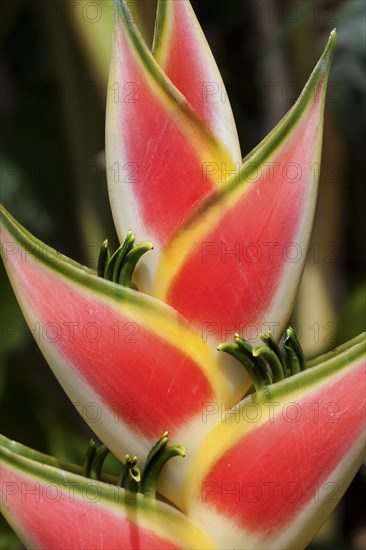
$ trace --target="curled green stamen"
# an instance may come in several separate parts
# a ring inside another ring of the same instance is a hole
[[[226,352],[236,358],[246,369],[252,380],[255,390],[258,391],[272,384],[280,381],[286,378],[287,374],[287,364],[291,375],[296,374],[302,370],[306,370],[306,361],[301,346],[293,329],[290,326],[286,331],[284,337],[284,346],[286,353],[286,360],[280,349],[274,340],[271,331],[266,335],[261,333],[260,338],[265,345],[254,348],[238,334],[235,334],[235,344],[231,343],[223,343],[218,346],[218,350]]]
[[[291,372],[291,374],[294,374],[304,370],[306,370],[306,362],[303,351],[300,344],[296,334],[292,327],[288,327],[285,332],[284,341],[284,345],[287,355]]]
[[[278,358],[275,352],[267,346],[262,346],[260,347],[254,348],[252,353],[254,357],[261,357],[267,362],[270,367],[272,372],[273,380],[275,382],[282,380],[285,378],[284,370],[281,362]]]
[[[109,453],[109,449],[103,444],[98,447],[95,441],[91,439],[88,447],[83,467],[83,475],[94,480],[101,480],[101,470],[105,459]]]
[[[95,440],[91,439],[90,438],[89,444],[84,462],[83,469],[83,476],[86,477],[91,477],[91,470],[92,464],[96,454],[97,448],[97,446]]]
[[[268,334],[260,333],[260,337],[263,343],[271,349],[276,355],[282,366],[285,378],[287,375],[287,369],[286,362],[280,349],[274,339],[271,331],[268,331]]]
[[[122,267],[123,261],[128,252],[131,250],[134,244],[135,238],[129,230],[124,241],[114,253],[111,258],[106,268],[104,277],[109,280],[116,281],[119,275],[120,270]]]
[[[168,440],[168,432],[165,432],[163,435],[153,447],[147,457],[142,472],[142,479],[141,481],[140,492],[149,497],[155,497],[156,493],[157,480],[163,467],[167,461],[176,456],[185,456],[185,450],[181,445],[167,446]]]
[[[97,271],[97,275],[106,279],[128,287],[132,287],[132,276],[137,263],[143,254],[152,249],[153,245],[149,242],[145,242],[135,246],[135,237],[129,230],[125,239],[111,257],[108,248],[108,242],[106,239],[102,244],[100,250],[98,260]]]
[[[132,281],[132,276],[137,263],[142,256],[144,254],[148,251],[153,249],[152,243],[146,242],[138,245],[129,251],[125,258],[123,265],[119,273],[117,282],[122,285],[127,287],[131,287]]]
[[[123,488],[133,494],[141,493],[150,498],[155,498],[158,479],[162,469],[168,460],[177,456],[185,456],[185,449],[179,445],[168,446],[168,432],[166,431],[152,447],[149,452],[141,469],[137,466],[138,460],[137,456],[126,454],[121,473],[118,479],[112,480],[116,485]],[[94,480],[101,481],[101,472],[103,464],[109,452],[108,448],[104,445],[97,446],[95,441],[91,439],[87,450],[83,468],[83,475]]]
[[[113,269],[112,279],[115,283],[119,281],[121,271],[128,253],[133,249],[135,240],[135,236],[129,231],[123,244],[120,248]]]
[[[137,465],[137,460],[138,460],[136,456],[126,455],[125,459],[124,478],[124,488],[129,491],[135,493],[139,492],[139,486],[141,479],[141,472]]]
[[[96,450],[95,455],[91,464],[90,472],[90,476],[92,479],[100,481],[101,477],[101,472],[103,464],[106,458],[109,453],[109,449],[104,445],[100,445]]]
[[[263,362],[260,358],[253,357],[251,346],[237,335],[235,338],[236,344],[228,343],[223,343],[218,346],[218,351],[223,351],[236,358],[246,369],[255,387],[256,391],[258,391],[264,387],[272,383],[270,376]]]
[[[104,277],[107,266],[110,260],[110,253],[108,247],[108,240],[106,239],[102,244],[100,250],[98,258],[97,269],[97,273],[99,277]]]

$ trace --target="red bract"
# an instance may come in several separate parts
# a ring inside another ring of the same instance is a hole
[[[91,402],[98,406],[99,418],[84,419],[125,466],[120,480],[93,473],[88,462],[104,455],[91,445],[84,469],[38,453],[2,438],[2,496],[5,516],[27,546],[43,548],[226,548],[289,548],[305,546],[335,505],[323,499],[320,491],[334,483],[337,502],[362,460],[364,408],[364,343],[362,337],[306,366],[293,335],[286,342],[286,361],[276,344],[289,317],[303,268],[315,208],[317,185],[311,166],[320,159],[326,86],[336,38],[334,30],[322,55],[296,104],[270,134],[242,161],[230,104],[213,91],[224,88],[219,72],[188,0],[159,1],[153,49],[148,50],[123,0],[115,0],[117,12],[109,87],[106,145],[109,192],[117,231],[123,244],[111,258],[104,242],[97,273],[57,253],[33,237],[1,207],[0,213],[2,256],[15,292],[29,325],[40,324],[43,336],[38,343],[57,379],[80,412]],[[278,333],[261,337],[266,346],[253,349],[238,336],[222,349],[239,358],[246,368],[215,349],[219,342],[247,329],[252,323],[258,331],[274,325]],[[164,465],[158,484],[159,492],[181,511],[155,497],[156,481]],[[130,227],[139,239],[148,238],[155,243],[135,246]],[[186,447],[167,447],[167,430],[172,441]],[[252,376],[257,391],[244,398],[250,388]],[[147,255],[131,275],[143,251],[150,250]],[[98,495],[94,500],[88,497],[88,487]]]
[[[2,511],[27,548],[80,550],[89,550],[95,548],[136,550],[136,548],[163,549],[171,550],[189,548],[200,550],[204,548],[211,549],[215,548],[206,535],[181,513],[164,503],[139,495],[135,495],[113,485],[86,479],[81,473],[67,471],[70,465],[62,464],[65,469],[61,470],[53,459],[1,437],[1,449]]]
[[[268,387],[243,400],[233,409],[225,413],[217,427],[211,431],[197,452],[186,481],[186,498],[188,514],[213,537],[219,548],[239,547],[243,540],[247,548],[304,548],[316,533],[332,509],[336,506],[363,459],[365,450],[365,405],[366,399],[364,341],[364,335],[343,352],[322,358],[319,363],[300,373]]]

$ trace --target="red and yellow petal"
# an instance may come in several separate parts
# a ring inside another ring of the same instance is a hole
[[[60,383],[80,413],[93,430],[122,461],[126,452],[132,451],[142,458],[165,430],[169,431],[172,440],[186,447],[188,455],[208,429],[208,424],[202,422],[202,403],[223,401],[230,406],[239,398],[229,386],[217,356],[180,315],[168,306],[143,294],[97,277],[93,272],[59,254],[30,235],[4,209],[0,210],[2,255],[9,277],[30,328],[41,350]],[[241,376],[241,368],[236,371]]]
[[[158,5],[153,48],[153,55],[165,73],[183,95],[199,116],[207,123],[213,134],[219,138],[225,145],[234,161],[241,164],[241,152],[236,127],[227,93],[218,68],[206,39],[193,10],[189,0],[181,0],[177,2],[166,0],[159,0]]]
[[[212,191],[175,235],[164,249],[155,281],[154,295],[173,306],[200,330],[211,327],[210,333],[215,342],[228,339],[227,335],[238,331],[246,340],[257,341],[261,331],[271,328],[277,338],[281,335],[290,313],[302,272],[311,230],[317,191],[317,169],[321,153],[323,118],[327,79],[335,43],[334,31],[324,52],[296,104],[275,129],[249,157],[238,174],[220,188]]]
[[[221,421],[206,439],[192,462],[185,484],[185,499],[188,515],[196,520],[211,535],[218,546],[241,547],[244,541],[247,548],[304,548],[311,540],[340,499],[362,462],[365,452],[365,422],[366,406],[365,383],[366,367],[364,334],[351,348],[328,356],[316,365],[243,400],[239,405],[222,416]]]
[[[155,254],[146,259],[152,273],[159,255],[159,251],[188,215],[193,207],[221,178],[221,174],[204,174],[202,167],[208,165],[224,165],[234,169],[235,164],[230,154],[164,73],[145,44],[134,23],[125,0],[118,0],[116,13],[117,21],[115,27],[109,83],[107,108],[106,145],[108,186],[113,215],[117,232],[120,238],[131,228],[139,240],[149,240],[155,244]],[[139,285],[145,290],[151,285],[151,273],[145,273]]]
[[[197,549],[214,547],[207,536],[185,516],[167,504],[139,495],[132,495],[119,487],[91,480],[47,464],[40,463],[28,456],[23,447],[22,454],[14,450],[14,443],[2,437],[0,450],[1,456],[1,492],[2,512],[23,543],[29,548],[64,550],[102,550],[146,548],[160,550],[162,548],[172,550],[187,548]]]

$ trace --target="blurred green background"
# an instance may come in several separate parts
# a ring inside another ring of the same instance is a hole
[[[365,41],[365,0],[325,1],[298,1],[192,0],[193,5],[222,72],[237,124],[244,156],[255,146],[292,105],[314,66],[332,28],[337,27],[338,43],[331,74],[327,104],[319,203],[308,260],[293,319],[308,357],[313,356],[365,330],[366,292],[365,275],[365,169],[364,165],[366,108]],[[15,217],[42,240],[76,260],[94,267],[100,242],[105,238],[116,244],[106,188],[104,160],[104,121],[112,22],[112,2],[108,0],[2,0],[0,26],[1,200]],[[90,433],[59,387],[28,331],[1,265],[1,357],[0,368],[1,432],[27,445],[72,461],[82,463]],[[311,548],[360,548],[365,514],[361,501],[365,475],[360,473],[337,511]],[[130,4],[147,40],[151,40],[156,0],[131,0]],[[9,550],[22,547],[3,521],[0,549]]]

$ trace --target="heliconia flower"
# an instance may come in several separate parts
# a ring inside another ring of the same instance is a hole
[[[344,346],[309,363],[307,370],[269,386],[246,398],[233,409],[224,413],[216,428],[209,433],[192,462],[183,488],[186,512],[210,535],[219,548],[259,548],[264,549],[305,548],[337,504],[362,463],[365,455],[366,378],[365,333]]]
[[[29,233],[0,206],[1,255],[25,317],[45,358],[75,407],[106,446],[90,443],[84,467],[67,464],[2,438],[2,501],[5,516],[28,548],[122,548],[304,548],[339,499],[362,461],[365,405],[365,352],[364,335],[307,365],[293,330],[287,329],[282,352],[278,342],[290,314],[304,264],[315,207],[327,81],[336,38],[334,30],[321,57],[294,107],[257,147],[242,160],[234,121],[220,74],[188,0],[159,0],[153,46],[150,52],[131,17],[126,0],[114,0],[117,8],[109,86],[106,140],[108,183],[114,221],[122,244],[111,257],[106,240],[102,245],[96,272],[52,250]],[[124,465],[120,480],[99,473],[109,448]],[[256,333],[250,340],[263,342],[254,348],[242,337],[252,325]],[[136,246],[131,230],[141,239],[150,240]],[[177,446],[167,447],[168,434]],[[88,496],[90,489],[97,497],[93,503]],[[167,502],[155,497],[156,488]]]
[[[77,467],[62,463],[1,437],[0,442],[1,501],[3,514],[27,548],[54,550],[89,550],[97,548],[135,550],[139,548],[175,550],[188,548],[198,550],[215,548],[207,536],[196,525],[180,512],[167,504],[140,494],[133,494],[115,485],[83,477]]]

